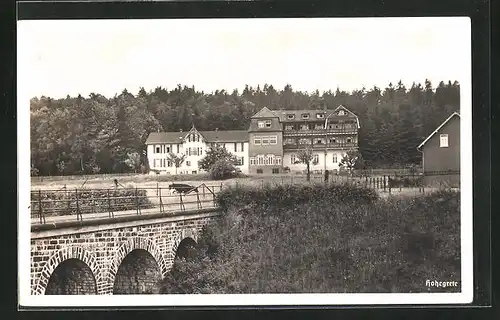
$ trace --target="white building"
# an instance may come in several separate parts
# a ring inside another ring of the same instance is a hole
[[[188,132],[154,132],[150,134],[146,142],[147,148],[147,155],[150,169],[150,173],[155,174],[155,170],[161,174],[196,174],[203,171],[198,166],[198,161],[202,159],[210,147],[215,144],[222,145],[227,150],[236,156],[239,161],[237,167],[244,173],[248,173],[248,133],[246,130],[212,131],[198,131],[194,127]],[[168,161],[168,154],[171,152],[177,155],[187,155],[184,161],[177,169],[174,163]]]

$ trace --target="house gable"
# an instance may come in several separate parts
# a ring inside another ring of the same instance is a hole
[[[251,117],[252,119],[255,118],[278,118],[278,116],[269,109],[267,107],[263,107],[261,110]]]
[[[437,133],[453,118],[456,116],[459,120],[460,118],[460,117],[459,113],[455,112],[452,114],[439,126],[416,148],[420,151],[421,151],[423,146]]]

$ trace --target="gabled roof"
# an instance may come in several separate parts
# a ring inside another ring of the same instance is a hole
[[[344,106],[343,105],[339,105],[336,109],[334,109],[332,113],[328,118],[329,118],[333,115],[340,117],[343,117],[340,115],[338,115],[338,113],[340,110],[344,110],[345,111],[350,115],[355,117],[356,118],[357,126],[358,130],[360,127],[359,120],[357,116],[358,115],[356,115]]]
[[[186,132],[151,132],[148,137],[145,143],[147,145],[152,144],[173,143],[182,143],[185,136],[186,136]]]
[[[207,142],[249,142],[248,134],[247,130],[225,130],[223,131],[198,131],[204,137]]]
[[[277,116],[275,113],[266,107],[263,107],[261,110],[251,117],[252,118],[276,118]]]
[[[416,148],[419,150],[420,150],[422,146],[438,132],[441,128],[455,116],[458,116],[460,119],[460,114],[456,112],[455,112],[452,114],[440,125]]]
[[[355,117],[357,122],[358,130],[360,127],[359,120],[357,116],[352,112],[348,109],[342,105],[341,105],[333,110],[316,109],[316,110],[303,109],[299,110],[272,110],[280,118],[280,122],[293,122],[297,121],[301,122],[305,120],[302,118],[302,114],[306,113],[310,114],[309,120],[313,121],[316,120],[325,121],[325,119],[329,119],[335,117]],[[338,115],[338,111],[343,110],[347,113],[344,116]],[[294,119],[288,119],[288,115],[292,114],[294,115]],[[323,114],[323,118],[317,118],[316,114]]]
[[[228,130],[226,131],[198,131],[204,138],[208,142],[248,142],[248,134],[247,130]],[[186,132],[151,132],[148,137],[146,141],[146,145],[153,144],[173,144],[182,143],[187,134],[193,130]]]
[[[288,110],[284,109],[286,110],[274,110],[273,112],[279,117],[280,121],[280,122],[303,121],[305,120],[303,119],[302,118],[302,114],[310,114],[310,120],[324,120],[331,112],[331,110],[310,110],[306,109],[296,110]],[[320,119],[316,118],[316,114],[321,114],[325,117]],[[294,115],[294,119],[288,119],[288,115]]]

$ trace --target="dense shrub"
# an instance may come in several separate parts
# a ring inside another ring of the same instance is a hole
[[[326,200],[332,203],[345,203],[368,204],[372,203],[378,199],[378,195],[375,190],[357,185],[347,184],[331,184],[326,186],[323,184],[299,185],[286,184],[274,186],[268,183],[262,187],[242,186],[231,186],[221,191],[217,196],[216,200],[222,208],[227,209],[233,206],[240,206],[260,204],[266,204],[270,206],[294,206],[300,204]]]
[[[41,199],[43,213],[46,215],[72,215],[77,213],[77,209],[81,214],[104,212],[108,212],[109,208],[114,211],[129,210],[136,209],[138,204],[141,209],[153,207],[147,196],[147,191],[143,189],[137,189],[137,198],[135,188],[128,188],[126,189],[109,190],[99,189],[90,190],[86,189],[78,189],[78,193],[73,190],[65,192],[63,191],[43,191],[39,192],[35,191],[31,193],[31,212],[36,215],[39,211],[39,204]],[[77,196],[78,198],[78,210],[77,207]]]
[[[210,168],[210,177],[214,180],[219,180],[228,179],[236,176],[237,175],[236,168],[231,161],[229,161],[226,159],[222,159],[215,161],[215,162]]]
[[[341,198],[322,198],[314,193],[322,191],[314,187],[297,190],[290,187],[273,194],[272,190],[242,189],[227,191],[222,199],[231,205],[218,222],[209,226],[202,234],[197,248],[198,253],[192,260],[177,260],[172,271],[163,282],[161,293],[225,293],[374,292],[421,292],[460,291],[460,286],[443,289],[426,287],[425,280],[456,281],[460,284],[460,192],[442,191],[415,198],[394,198],[365,201],[358,195],[361,201],[346,201]],[[366,192],[347,188],[331,189],[323,190],[323,195],[337,192]],[[231,193],[239,199],[227,202]],[[299,196],[303,193],[299,201],[288,202]],[[288,198],[278,201],[280,195]],[[268,202],[263,196],[271,197]]]

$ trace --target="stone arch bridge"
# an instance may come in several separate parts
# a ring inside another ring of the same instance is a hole
[[[56,294],[131,294],[158,293],[158,282],[165,277],[171,268],[176,256],[182,256],[186,248],[196,243],[201,230],[219,215],[219,208],[208,208],[181,212],[179,215],[165,214],[140,215],[96,220],[80,221],[32,226],[31,233],[31,295]]]

